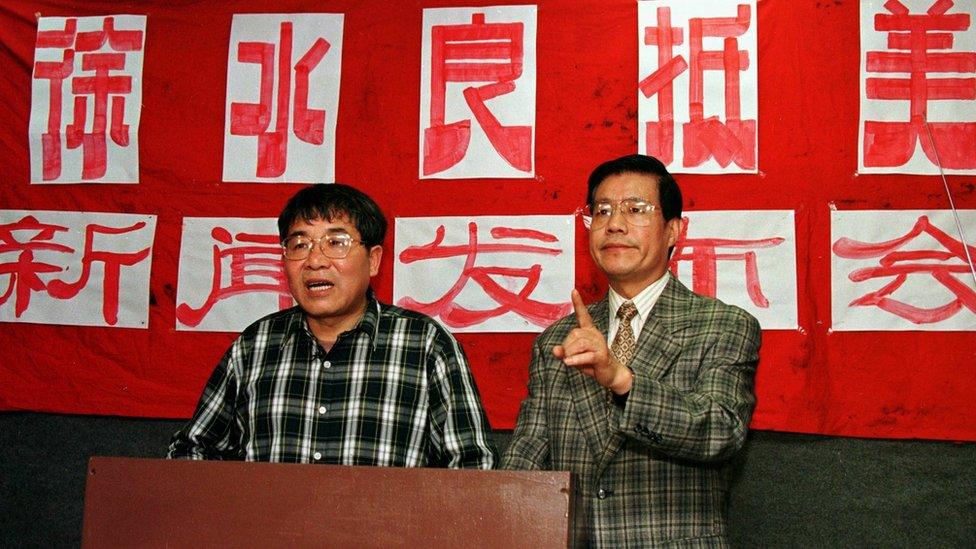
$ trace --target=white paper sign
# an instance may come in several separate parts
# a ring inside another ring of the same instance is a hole
[[[960,0],[936,2],[932,0],[861,0],[860,5],[860,107],[858,172],[865,173],[939,174],[939,164],[946,173],[976,174],[976,25],[976,2]]]
[[[276,218],[184,218],[179,267],[176,314],[176,330],[239,332],[258,319],[270,313],[290,307],[294,304],[284,273]]]
[[[142,78],[146,28],[146,16],[116,15],[101,17],[42,17],[38,19],[38,30],[32,76],[31,111],[29,126],[31,183],[139,183],[139,126],[142,102]]]
[[[340,81],[343,29],[343,14],[236,14],[233,18],[228,59],[227,93],[225,113],[223,180],[230,182],[281,182],[330,183],[334,181],[335,165],[335,140]]]
[[[504,6],[500,7],[425,9],[423,17],[420,136],[420,178],[456,179],[493,177],[504,178],[532,177],[534,173],[536,76],[536,6]]]
[[[758,60],[755,0],[699,0],[692,2],[684,0],[646,0],[638,2],[638,37],[639,59],[638,90],[638,151],[661,159],[672,173],[757,173],[758,133],[757,70]]]
[[[572,311],[570,299],[575,277],[573,216],[482,216],[472,217],[398,218],[395,223],[394,304],[425,313],[437,319],[453,332],[540,332],[551,323]]]
[[[104,326],[144,329],[148,327],[149,285],[156,215],[49,211],[0,210],[0,321],[83,326]]]
[[[672,260],[676,264],[678,278],[697,293],[717,298],[745,309],[758,319],[763,329],[794,329],[798,328],[797,303],[796,250],[794,212],[790,210],[758,210],[754,211],[718,211],[684,212],[685,225],[684,232],[673,253]]]
[[[940,210],[831,211],[832,270],[832,329],[836,331],[884,331],[907,330],[936,331],[976,331],[976,284],[951,211]],[[969,255],[976,259],[976,248],[971,244],[976,231],[976,210],[958,211],[963,231],[969,243]]]

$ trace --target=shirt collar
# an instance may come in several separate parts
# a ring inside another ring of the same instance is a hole
[[[666,271],[657,281],[653,282],[631,299],[625,299],[617,293],[611,287],[609,290],[609,313],[611,323],[615,322],[617,311],[624,302],[631,301],[636,306],[641,323],[642,323],[649,317],[650,313],[663,291],[670,277],[669,271]]]
[[[371,348],[375,348],[379,326],[380,310],[380,304],[376,298],[372,288],[367,288],[367,299],[364,314],[355,327],[349,332],[361,332],[369,336]],[[290,330],[295,334],[302,333],[312,341],[317,341],[310,329],[304,313],[300,308],[296,306],[296,313],[291,321]]]

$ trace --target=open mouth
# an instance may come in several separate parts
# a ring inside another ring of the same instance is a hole
[[[319,280],[314,281],[309,281],[305,283],[306,288],[311,292],[323,292],[329,290],[335,285],[329,281]]]

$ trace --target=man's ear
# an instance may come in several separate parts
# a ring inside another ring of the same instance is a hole
[[[383,250],[381,245],[376,245],[369,249],[370,273],[370,277],[378,275],[379,268],[381,261]]]
[[[675,246],[675,245],[681,233],[683,225],[683,220],[680,215],[667,221],[666,222],[666,227],[668,242],[668,247]]]

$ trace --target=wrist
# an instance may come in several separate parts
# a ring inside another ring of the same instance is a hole
[[[633,372],[628,366],[621,366],[608,388],[609,388],[614,395],[625,395],[629,393],[633,385]]]

